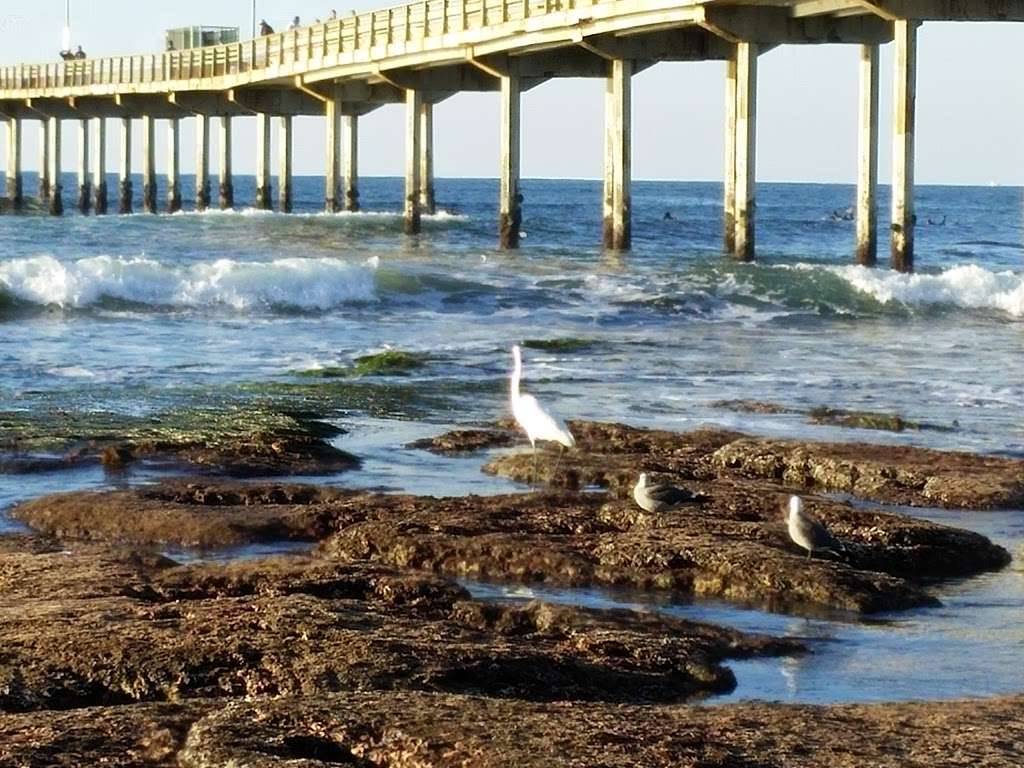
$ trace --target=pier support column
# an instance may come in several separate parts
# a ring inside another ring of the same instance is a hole
[[[292,116],[280,116],[279,121],[279,210],[283,213],[292,213],[292,192],[293,188],[292,167]]]
[[[500,166],[499,233],[499,246],[504,249],[519,248],[522,216],[522,196],[520,192],[521,132],[520,106],[522,102],[519,75],[501,76],[500,91],[501,101],[499,139]]]
[[[131,149],[132,145],[131,118],[122,118],[121,123],[120,163],[119,174],[119,206],[118,210],[120,214],[131,214],[133,210],[132,154]]]
[[[891,268],[903,272],[912,272],[914,265],[914,229],[916,221],[914,210],[914,140],[916,83],[917,21],[897,20],[893,24],[894,30],[893,153]]]
[[[340,98],[335,97],[329,99],[325,104],[325,136],[326,140],[325,155],[325,211],[331,213],[341,210],[339,195],[340,166],[341,162],[341,124],[342,102]]]
[[[616,59],[610,62],[605,92],[605,144],[603,242],[606,248],[621,250],[629,249],[631,245],[631,83],[633,61]]]
[[[153,214],[157,213],[157,187],[155,167],[155,121],[153,117],[147,115],[142,117],[143,181],[143,209],[145,213]]]
[[[723,246],[726,253],[731,254],[735,252],[736,215],[736,173],[737,121],[737,63],[735,50],[726,63],[725,92],[725,120],[723,190],[724,194],[723,205]]]
[[[50,181],[49,212],[53,215],[63,215],[63,209],[61,174],[61,119],[54,117],[49,118],[48,145],[49,164],[48,175]]]
[[[220,141],[219,174],[219,205],[222,210],[233,208],[234,204],[233,187],[232,160],[232,119],[229,115],[220,116],[220,132],[219,137]]]
[[[758,49],[755,43],[739,42],[736,47],[736,174],[735,245],[734,254],[737,259],[743,261],[753,261],[755,253],[756,117],[757,66]]]
[[[207,115],[196,115],[196,162],[195,185],[195,207],[197,211],[204,211],[209,207],[210,199],[209,160],[210,149],[209,134],[209,119]]]
[[[352,212],[359,211],[358,170],[358,117],[353,115],[344,117],[345,129],[345,143],[344,147],[345,161],[345,178],[344,182],[345,190],[345,210]]]
[[[170,118],[168,124],[167,209],[168,213],[175,213],[181,210],[182,201],[181,194],[180,167],[180,118]]]
[[[49,170],[50,166],[49,157],[49,148],[50,144],[49,135],[49,119],[44,119],[39,122],[40,127],[39,142],[39,169],[38,188],[37,195],[40,202],[45,202],[49,200],[50,192],[50,183]]]
[[[17,210],[21,208],[23,203],[23,190],[21,140],[21,119],[12,116],[7,122],[6,167],[6,176],[5,193],[13,209]]]
[[[866,266],[875,266],[877,259],[877,183],[878,153],[879,45],[867,44],[860,47],[858,146],[858,164],[856,246],[857,263]]]
[[[105,215],[108,211],[108,195],[106,179],[106,118],[99,117],[94,119],[95,129],[95,145],[93,155],[92,184],[94,195],[94,211],[96,215]]]
[[[415,90],[406,90],[406,163],[405,184],[404,227],[406,234],[418,234],[421,230],[420,184],[420,149],[421,145],[420,116],[422,105],[422,92]]]
[[[434,188],[433,147],[433,104],[424,101],[420,107],[419,129],[420,133],[420,155],[419,159],[420,187],[420,204],[421,212],[432,216],[436,211]]]
[[[270,137],[270,130],[271,116],[266,113],[260,113],[256,115],[257,125],[256,183],[255,202],[255,207],[260,210],[272,210],[272,195],[270,173],[271,156]]]
[[[89,130],[89,119],[80,119],[79,123],[78,140],[78,191],[77,208],[82,214],[87,214],[91,208],[92,200],[92,192],[91,188],[89,155],[90,151]]]

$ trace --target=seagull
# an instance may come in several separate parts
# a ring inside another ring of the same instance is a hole
[[[533,466],[534,482],[536,481],[537,467],[536,442],[556,442],[564,448],[575,448],[575,439],[568,429],[564,421],[547,410],[532,395],[519,392],[523,366],[520,347],[515,344],[512,348],[514,364],[511,380],[511,408],[516,421],[526,434],[533,449]]]
[[[807,557],[809,560],[815,550],[826,550],[837,554],[846,550],[843,544],[833,537],[823,525],[805,513],[803,501],[800,497],[793,495],[789,499],[788,531],[791,538],[795,543],[808,551]]]
[[[648,484],[648,473],[641,473],[637,482],[633,489],[633,497],[637,504],[647,512],[658,513],[669,511],[677,508],[683,504],[697,500],[698,495],[691,491],[668,484]]]

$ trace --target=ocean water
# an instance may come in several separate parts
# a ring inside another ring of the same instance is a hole
[[[496,250],[496,180],[437,180],[438,215],[425,218],[422,236],[405,237],[400,216],[401,179],[362,179],[360,214],[322,214],[322,179],[297,177],[293,216],[244,209],[254,196],[252,177],[235,177],[236,211],[150,216],[0,216],[0,413],[22,415],[47,429],[84,419],[161,418],[194,411],[278,407],[314,412],[348,431],[335,442],[366,459],[362,471],[315,481],[438,494],[489,493],[516,487],[479,473],[480,458],[443,459],[403,448],[412,439],[505,414],[510,344],[527,339],[580,339],[592,342],[567,352],[526,350],[527,385],[566,417],[604,419],[680,430],[708,423],[757,433],[824,439],[863,439],[1024,457],[1024,203],[1019,187],[920,187],[918,191],[917,270],[913,276],[852,265],[853,223],[829,215],[854,203],[850,185],[762,184],[758,187],[758,262],[737,265],[721,255],[720,184],[639,182],[633,186],[633,251],[624,255],[601,251],[599,182],[524,180],[524,247],[515,253]],[[821,406],[895,413],[931,428],[891,433],[812,425],[804,414],[740,414],[715,405],[724,399],[764,399],[802,412]],[[31,475],[0,475],[0,507],[53,490],[144,481],[154,472],[112,477],[93,467]],[[424,353],[428,364],[404,376],[342,380],[306,375],[388,348]],[[859,622],[812,623],[823,673],[835,674],[837,648],[856,649],[878,642]],[[1024,594],[1019,571],[948,588],[979,602],[1005,598],[1017,616],[1024,615]],[[971,651],[955,643],[976,629],[954,598],[944,610],[912,618],[926,626],[951,613],[946,654]],[[775,673],[745,661],[737,696],[785,695],[766,682]],[[732,617],[739,626],[783,632],[782,619],[755,611]],[[991,534],[1014,551],[1021,545],[1019,518],[1011,513]],[[1020,649],[1020,635],[994,628],[990,646]],[[858,699],[856,666],[834,700]],[[937,695],[986,693],[970,681],[942,688]],[[955,522],[987,531],[995,518],[964,514]],[[883,188],[880,257],[888,261]],[[1024,691],[1024,671],[1016,670],[1006,685]],[[914,690],[894,687],[893,698],[914,698]],[[187,209],[193,180],[184,179]],[[812,681],[806,690],[831,690]]]

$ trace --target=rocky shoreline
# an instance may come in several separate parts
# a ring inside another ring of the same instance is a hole
[[[989,507],[1012,506],[1024,480],[1021,462],[913,449],[766,440],[715,430],[678,434],[583,422],[573,424],[580,448],[560,459],[544,456],[544,492],[445,498],[355,491],[300,484],[189,478],[129,489],[56,494],[21,504],[12,512],[35,532],[0,538],[0,766],[82,765],[643,766],[789,766],[830,765],[1016,765],[1024,751],[1024,698],[1012,697],[976,702],[803,707],[761,704],[702,707],[692,700],[734,688],[729,658],[809,653],[801,643],[647,613],[475,600],[453,578],[574,587],[613,586],[727,600],[800,613],[889,611],[937,604],[929,585],[1004,567],[1010,554],[978,534],[821,495],[825,488],[901,504]],[[786,535],[780,504],[794,490],[847,547],[846,555],[808,558]],[[213,548],[284,540],[310,541],[312,554],[227,563],[180,564],[158,553],[173,546]],[[644,513],[627,496],[639,470],[699,491],[699,501],[671,513]],[[470,452],[514,442],[504,425],[439,436],[417,446],[441,452]],[[486,469],[521,480],[533,467],[528,452],[493,456]]]

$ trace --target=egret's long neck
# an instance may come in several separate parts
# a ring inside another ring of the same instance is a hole
[[[511,395],[513,399],[518,398],[520,391],[520,381],[522,374],[522,362],[519,354],[514,354],[514,366],[511,378]]]

